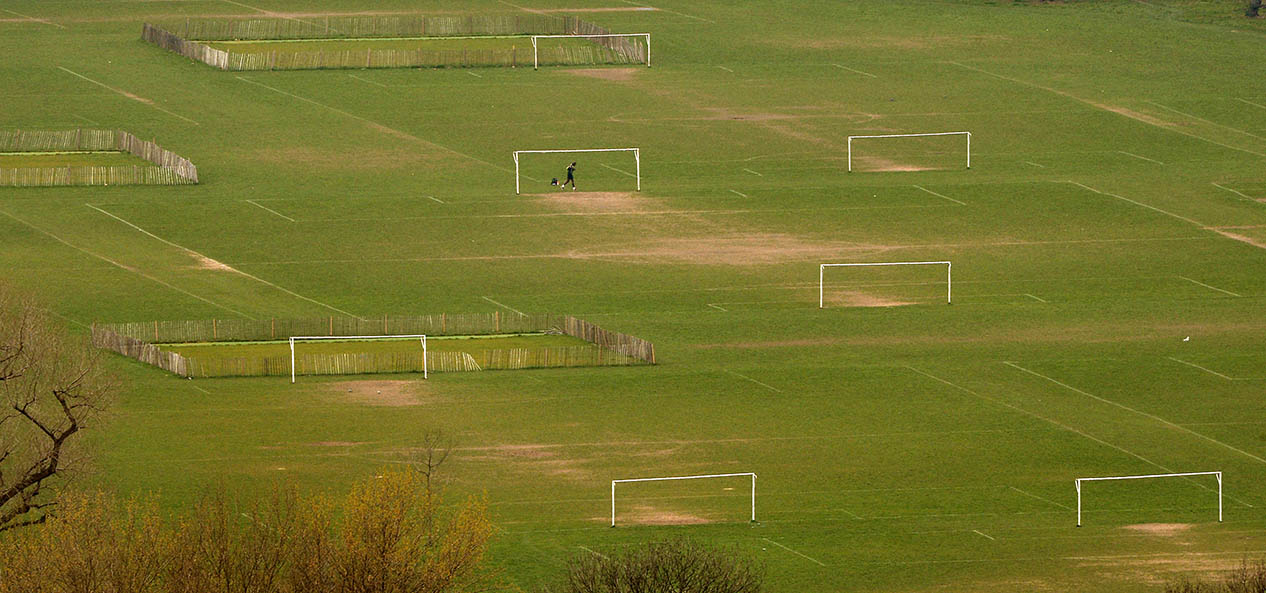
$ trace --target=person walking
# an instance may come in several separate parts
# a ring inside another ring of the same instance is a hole
[[[565,187],[570,182],[573,192],[576,188],[574,174],[576,168],[577,162],[573,162],[567,167],[566,174],[566,178],[560,187]]]

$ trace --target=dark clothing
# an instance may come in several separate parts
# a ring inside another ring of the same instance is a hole
[[[574,175],[575,167],[574,165],[572,166],[568,166],[567,171],[567,180],[574,180]]]

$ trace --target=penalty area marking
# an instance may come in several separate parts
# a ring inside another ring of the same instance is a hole
[[[601,166],[608,169],[622,174],[630,177],[637,178],[637,175],[609,165],[605,163],[600,163],[600,167]]]
[[[727,72],[733,73],[735,72],[731,69],[723,66],[718,65],[717,68],[721,69]]]
[[[729,312],[728,310],[715,304],[709,303],[708,302],[707,306],[724,312]]]
[[[1257,103],[1251,102],[1241,98],[1235,98],[1235,100],[1246,104],[1264,109],[1266,109],[1266,105],[1262,105]]]
[[[1045,300],[1034,295],[1027,293],[1023,293],[1023,296],[1025,296],[1035,300],[1042,303],[1047,303],[1049,302]]]
[[[1232,381],[1236,379],[1197,364],[1171,357],[1165,357],[1169,360],[1186,365],[1227,380]]]
[[[1206,123],[1215,126],[1255,138],[1266,140],[1266,137],[1251,133],[1234,127],[1219,123],[1163,105],[1149,100],[1145,102],[1168,111]]]
[[[726,370],[727,373],[758,385],[777,393],[783,393],[783,391],[752,378],[730,370]]]
[[[29,20],[31,21],[49,25],[62,29],[67,29],[67,27],[51,21],[27,15],[8,9],[0,9],[0,11],[6,12]]]
[[[260,204],[252,200],[243,200],[243,201],[266,211],[293,223],[296,222],[293,218],[284,215],[274,210]]]
[[[494,300],[486,296],[481,296],[482,299],[500,307],[504,308],[521,316],[525,316],[527,315],[509,306]]]
[[[827,565],[818,560],[806,555],[791,548],[766,537],[760,539],[803,558],[825,568]]]
[[[973,528],[972,532],[988,539],[992,541],[996,541],[996,538],[995,538]]]
[[[1250,196],[1232,188],[1224,186],[1216,182],[1212,182],[1212,185],[1219,188],[1224,190],[1235,194],[1249,201],[1257,202],[1257,200],[1251,196]]]
[[[1034,494],[1013,486],[1008,486],[1008,488],[1026,496],[1045,502],[1063,509],[1071,511],[1075,510],[1074,508],[1054,501],[1038,495]]]
[[[728,191],[739,196],[744,198],[748,198],[749,196],[748,195],[733,189],[729,189]]]
[[[855,69],[851,68],[838,64],[832,64],[834,67],[858,74],[866,76],[872,78],[879,78],[875,75],[870,73]]]
[[[1242,297],[1242,295],[1229,291],[1212,286],[1184,276],[1176,276],[1179,278],[1203,287],[1235,297]]]
[[[742,169],[744,171],[757,176],[763,176],[762,174],[756,171],[746,168]]]
[[[1118,150],[1117,153],[1121,154],[1145,161],[1150,162],[1162,165],[1166,164],[1160,161],[1139,155],[1125,151]]]
[[[1035,167],[1042,168],[1047,168],[1046,166],[1030,161],[1023,161],[1024,164],[1027,164]]]
[[[963,205],[967,205],[966,203],[933,191],[923,187],[919,185],[913,185],[915,188],[932,195],[949,201],[958,204]]]
[[[425,197],[438,203],[442,204],[446,204],[447,203],[443,201],[434,196],[428,195],[427,195],[423,197]]]

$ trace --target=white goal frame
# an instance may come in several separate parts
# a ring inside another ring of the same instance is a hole
[[[1221,471],[1209,471],[1205,472],[1193,472],[1121,476],[1079,478],[1075,479],[1075,485],[1077,496],[1077,527],[1082,526],[1082,482],[1101,481],[1130,480],[1156,478],[1181,477],[1212,475],[1216,477],[1218,485],[1218,521],[1223,522],[1223,480]]]
[[[680,476],[611,480],[611,528],[616,526],[616,483],[622,483],[702,479],[751,476],[751,514],[750,521],[756,523],[756,486],[757,474],[750,472],[715,474],[702,475]]]
[[[852,163],[853,159],[852,154],[852,148],[854,139],[872,139],[940,136],[965,135],[966,139],[966,168],[971,169],[971,132],[963,131],[959,132],[947,132],[925,133],[870,135],[847,136],[848,158],[848,173],[853,171]]]
[[[513,152],[513,158],[515,169],[515,177],[516,195],[521,194],[520,183],[520,154],[577,153],[612,152],[632,152],[635,160],[636,191],[640,191],[640,184],[641,180],[640,169],[640,148],[632,147],[634,148],[609,148],[587,149],[562,149],[540,150],[518,150]]]
[[[423,369],[424,379],[428,379],[427,364],[427,350],[426,335],[420,334],[411,334],[407,335],[386,335],[364,336],[289,336],[289,341],[291,365],[291,383],[296,383],[296,366],[295,341],[339,340],[346,341],[378,339],[406,339],[419,338],[421,343],[423,354]]]
[[[593,35],[573,34],[551,35],[532,35],[531,39],[533,50],[533,60],[534,70],[539,69],[538,48],[538,39],[549,38],[602,38],[625,37],[644,37],[646,41],[647,52],[646,61],[646,67],[651,67],[651,39],[649,33],[628,33],[624,34],[597,34]]]
[[[861,267],[884,266],[929,265],[947,265],[947,304],[952,304],[952,261],[917,261],[915,262],[879,262],[857,263],[824,263],[820,264],[819,287],[819,309],[824,308],[824,272],[827,267]]]

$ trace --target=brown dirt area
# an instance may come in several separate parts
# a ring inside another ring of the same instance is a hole
[[[887,307],[911,305],[916,303],[911,302],[894,300],[885,298],[878,296],[855,291],[848,291],[834,294],[824,299],[825,304],[837,306],[850,307]]]
[[[422,385],[417,381],[387,380],[362,380],[342,382],[330,384],[329,389],[348,401],[365,405],[395,407],[421,405],[419,397],[423,394]]]
[[[1251,245],[1259,248],[1266,249],[1266,240],[1257,239],[1243,234],[1230,232],[1219,228],[1211,228],[1209,229],[1225,237]]]
[[[872,171],[881,172],[906,172],[934,170],[934,168],[901,163],[888,159],[877,157],[854,157],[854,170]]]
[[[1135,531],[1151,535],[1170,537],[1189,530],[1192,526],[1191,524],[1177,523],[1149,523],[1145,524],[1126,525],[1124,529]]]
[[[653,201],[639,196],[631,192],[597,192],[561,191],[543,195],[538,201],[543,205],[562,212],[579,213],[642,212],[648,210]]]
[[[559,457],[559,447],[553,446],[526,444],[515,444],[465,449],[479,452],[474,455],[463,455],[463,460],[474,461],[484,461],[506,466],[516,471],[533,474],[544,474],[579,481],[588,481],[594,479],[594,473],[582,466],[593,460],[585,458]]]
[[[1241,565],[1243,560],[1243,556],[1193,553],[1176,553],[1152,556],[1089,558],[1083,559],[1079,566],[1094,569],[1101,577],[1130,582],[1140,582],[1159,585],[1169,582],[1180,576],[1198,574],[1209,577],[1224,573]]]
[[[593,68],[591,69],[571,69],[564,71],[573,75],[594,78],[604,80],[620,82],[631,82],[642,68]]]
[[[632,509],[617,514],[617,519],[623,522],[647,525],[693,525],[711,523],[709,519],[685,513],[657,509],[649,506],[637,506]],[[602,520],[609,520],[608,516]]]
[[[222,271],[237,272],[235,269],[221,262],[196,253],[190,252],[190,254],[195,260],[195,267],[198,269]]]
[[[610,246],[589,251],[575,251],[566,255],[578,259],[616,259],[655,262],[678,262],[714,265],[756,265],[794,261],[814,260],[834,256],[878,253],[890,249],[884,246],[835,241],[817,242],[781,233],[749,233],[736,232],[726,235],[696,238],[665,238],[651,239],[624,249],[614,249]]]

